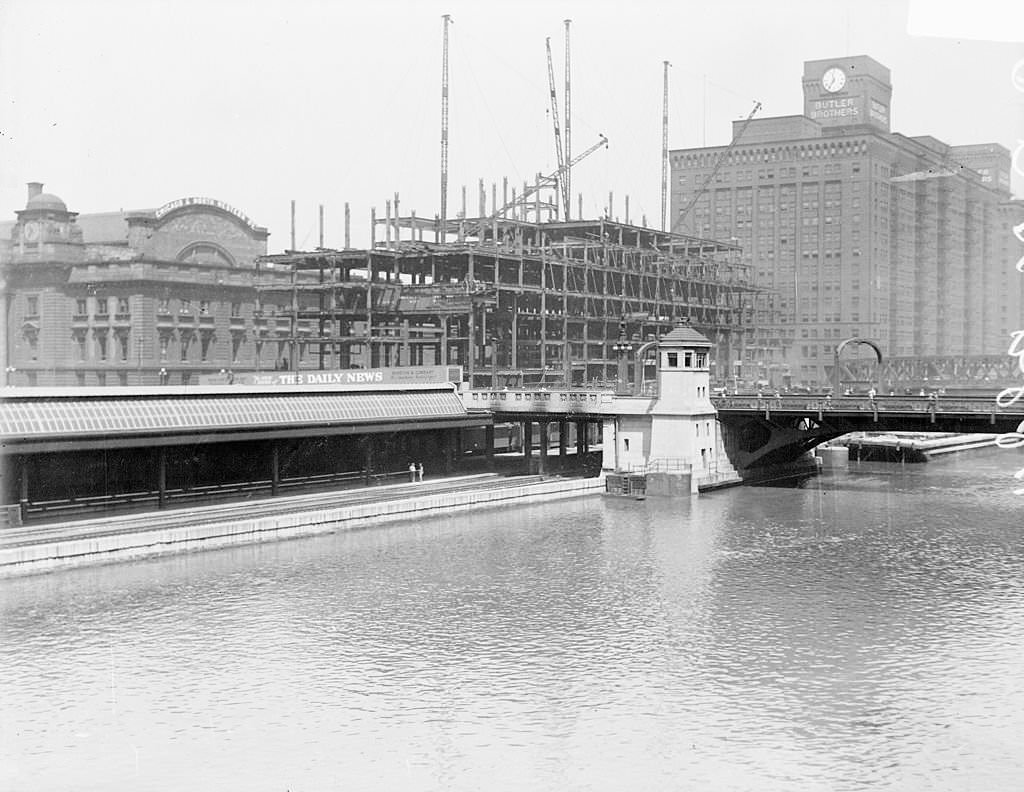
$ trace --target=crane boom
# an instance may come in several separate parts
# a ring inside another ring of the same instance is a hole
[[[572,138],[571,133],[571,114],[570,33],[570,19],[565,19],[564,23],[565,29],[565,57],[564,61],[565,73],[565,97],[564,101],[565,117],[565,139],[564,144],[565,160],[570,161],[572,156],[571,151]],[[571,182],[571,165],[567,165],[563,181],[566,198],[566,214],[564,218],[568,222],[571,218],[570,212],[572,195]]]
[[[527,187],[523,194],[517,197],[515,201],[511,201],[495,210],[487,219],[492,220],[501,216],[509,209],[526,201],[541,189],[557,185],[559,176],[564,170],[577,164],[602,146],[608,147],[608,138],[601,133],[597,142],[575,157],[561,168],[553,173],[539,178],[535,184]]]
[[[449,104],[448,62],[449,54],[448,27],[452,20],[450,14],[444,14],[443,19],[443,47],[441,113],[441,161],[440,210],[441,228],[445,227],[447,219],[448,158],[448,142],[449,130],[448,126]]]
[[[569,216],[569,196],[566,189],[566,176],[567,170],[564,159],[556,92],[550,41],[550,36],[546,40],[547,65],[551,108],[558,167],[556,188],[562,196],[562,205],[565,211],[565,217]]]
[[[681,212],[673,224],[673,231],[677,230],[693,208],[698,200],[706,191],[724,162],[727,156],[740,140],[750,123],[753,117],[761,108],[761,102],[755,102],[754,106],[733,138],[717,158],[711,171],[700,186],[694,193],[687,205]]]
[[[663,232],[666,228],[667,194],[668,168],[668,132],[669,90],[668,70],[671,64],[666,59],[663,63],[663,108],[662,131],[662,175],[661,216],[661,229]]]
[[[583,152],[575,157],[568,163],[567,167],[571,167],[576,165],[583,159],[588,156],[599,148],[603,146],[607,147],[608,143],[607,137],[599,133],[600,140]]]

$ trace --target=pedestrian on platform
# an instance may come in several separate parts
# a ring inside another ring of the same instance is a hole
[[[424,468],[422,463],[417,463],[416,471],[419,483],[423,481],[424,472]]]
[[[418,470],[416,463],[410,462],[408,467],[409,477],[410,482],[413,483],[417,481]]]

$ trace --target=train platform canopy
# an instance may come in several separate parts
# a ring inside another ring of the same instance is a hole
[[[357,435],[456,428],[491,425],[493,417],[467,413],[453,384],[385,384],[341,390],[329,387],[227,385],[190,387],[8,388],[0,390],[0,446],[5,454],[13,454],[287,438],[348,434]]]

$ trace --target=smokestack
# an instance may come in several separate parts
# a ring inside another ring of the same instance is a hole
[[[30,182],[27,184],[28,188],[28,199],[30,200],[36,196],[40,195],[43,190],[43,183],[37,182]]]

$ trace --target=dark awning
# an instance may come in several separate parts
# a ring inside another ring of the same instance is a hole
[[[0,403],[0,437],[7,451],[53,450],[55,443],[64,449],[92,447],[191,442],[204,442],[318,434],[363,433],[490,424],[490,416],[468,416],[457,393],[447,389],[404,392],[364,392],[299,394],[227,395],[176,397],[63,398],[59,399],[33,398],[11,399]]]

